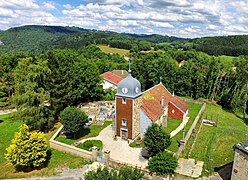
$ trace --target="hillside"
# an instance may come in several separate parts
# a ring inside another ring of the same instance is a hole
[[[75,27],[51,26],[29,25],[19,27],[11,28],[5,31],[0,31],[0,53],[8,53],[25,52],[39,54],[49,49],[61,49],[66,48],[79,49],[86,45],[94,43],[108,45],[111,47],[125,49],[134,51],[149,50],[153,47],[155,50],[162,49],[160,50],[179,49],[188,50],[193,49],[205,52],[211,55],[227,55],[231,56],[248,55],[248,35],[225,36],[197,38],[193,39],[188,39],[170,36],[165,36],[154,34],[150,35],[138,34],[118,33],[109,31],[89,30],[81,28]]]

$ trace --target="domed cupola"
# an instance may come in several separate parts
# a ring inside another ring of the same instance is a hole
[[[141,95],[141,85],[139,81],[135,78],[133,78],[131,74],[131,70],[129,68],[128,72],[128,76],[124,79],[118,83],[117,92],[116,96],[127,97],[131,98],[135,98]]]

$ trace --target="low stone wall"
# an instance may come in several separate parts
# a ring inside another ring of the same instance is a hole
[[[57,136],[58,136],[60,132],[63,128],[63,124],[56,132],[49,141],[49,143],[50,147],[56,150],[66,153],[82,157],[86,159],[91,161],[95,161],[96,160],[96,156],[97,155],[93,155],[93,152],[90,152],[76,147],[59,142],[55,140]],[[94,152],[94,154],[95,154],[98,152]]]
[[[200,102],[196,100],[186,98],[182,97],[179,97],[180,99],[186,102],[197,104],[202,105],[204,104],[204,102]]]
[[[203,103],[203,104],[199,112],[194,121],[187,134],[184,140],[184,144],[181,145],[178,150],[176,154],[176,157],[179,158],[179,156],[180,156],[188,141],[192,133],[195,128],[196,125],[198,121],[201,117],[203,113],[203,111],[204,111],[206,107],[206,103]]]
[[[165,177],[154,175],[156,174],[152,174],[146,169],[142,168],[138,166],[134,166],[130,164],[121,162],[113,159],[111,158],[109,159],[108,160],[107,165],[112,168],[114,168],[120,170],[120,169],[123,165],[127,165],[127,166],[135,168],[136,167],[141,170],[144,174],[144,179],[149,179],[154,180],[152,179],[161,180],[169,179],[169,176]]]

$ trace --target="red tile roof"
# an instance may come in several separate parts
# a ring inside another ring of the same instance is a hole
[[[116,75],[111,72],[106,72],[102,74],[101,73],[101,77],[102,77],[106,80],[116,85],[122,80],[122,78]]]
[[[189,107],[188,105],[176,97],[171,95],[169,91],[166,89],[162,83],[159,84],[144,92],[143,91],[142,98],[142,104],[141,108],[148,117],[153,121],[157,120],[158,117],[163,114],[163,109],[161,104],[162,96],[164,96],[164,103],[165,107],[170,102],[172,102],[178,109],[184,113],[186,113],[186,112]]]

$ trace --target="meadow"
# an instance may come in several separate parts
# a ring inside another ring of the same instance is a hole
[[[116,48],[113,48],[106,45],[98,45],[98,46],[101,50],[102,52],[109,53],[116,53],[120,55],[120,56],[124,56],[128,54],[129,52],[129,50]]]

